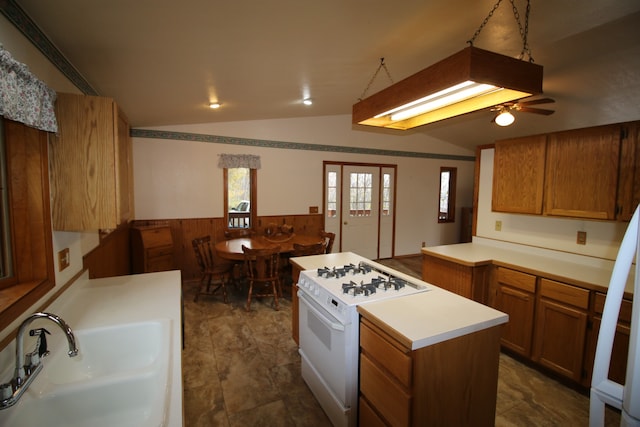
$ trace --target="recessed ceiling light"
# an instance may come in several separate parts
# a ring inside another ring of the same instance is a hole
[[[313,104],[313,102],[311,98],[305,98],[303,101],[304,105],[307,105],[308,106]]]
[[[209,105],[210,108],[212,109],[216,109],[220,108],[221,104],[218,102],[211,102]]]

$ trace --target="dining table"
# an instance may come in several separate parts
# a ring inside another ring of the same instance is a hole
[[[294,244],[307,245],[319,243],[323,242],[323,238],[319,235],[292,234],[287,235],[267,237],[268,236],[256,236],[237,238],[220,241],[215,244],[216,253],[222,258],[233,261],[240,261],[244,260],[244,255],[242,246],[253,249],[261,249],[276,246],[280,246],[280,254],[285,255],[293,251]]]

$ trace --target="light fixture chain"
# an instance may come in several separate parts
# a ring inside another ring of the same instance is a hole
[[[370,80],[367,86],[359,99],[360,101],[364,99],[366,94],[375,80],[377,76],[381,69],[384,69],[391,84],[395,83],[394,82],[384,62],[384,57],[383,57],[381,58],[380,59],[380,64],[376,71]]]
[[[480,26],[476,31],[472,38],[466,42],[473,47],[473,43],[480,33],[481,32],[500,5],[502,1],[503,0],[498,0]]]
[[[519,59],[523,59],[526,53],[529,58],[529,62],[534,62],[531,53],[528,43],[529,13],[530,15],[530,0],[527,0],[527,4],[525,18],[525,24],[523,29],[518,10],[514,0],[510,0],[515,20],[518,26],[523,44],[522,50],[519,56]],[[498,0],[473,36],[467,43],[472,46],[477,37],[487,24],[489,20],[494,14],[501,4],[502,0]]]

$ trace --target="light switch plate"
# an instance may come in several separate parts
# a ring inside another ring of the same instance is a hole
[[[58,252],[59,270],[60,271],[62,271],[69,266],[70,262],[69,248],[66,248]]]

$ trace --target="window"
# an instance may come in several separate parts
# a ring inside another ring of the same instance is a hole
[[[455,201],[457,168],[445,167],[441,167],[440,172],[439,210],[438,217],[438,223],[455,222]]]
[[[229,229],[242,228],[252,228],[255,220],[256,206],[255,200],[256,176],[256,169],[242,167],[236,168],[223,168],[225,188],[224,196],[225,202],[226,220]]]
[[[47,144],[47,134],[14,121],[4,120],[4,133],[0,136],[5,138],[4,155],[8,188],[7,203],[8,224],[12,234],[12,242],[10,246],[13,256],[10,260],[12,273],[0,280],[0,330],[6,327],[53,288],[55,280],[53,257],[49,198]]]
[[[327,172],[327,207],[326,209],[327,217],[331,218],[335,218],[337,215],[337,197],[338,193],[337,184],[337,172],[333,171]]]
[[[350,173],[350,216],[371,216],[372,187],[372,173]]]

